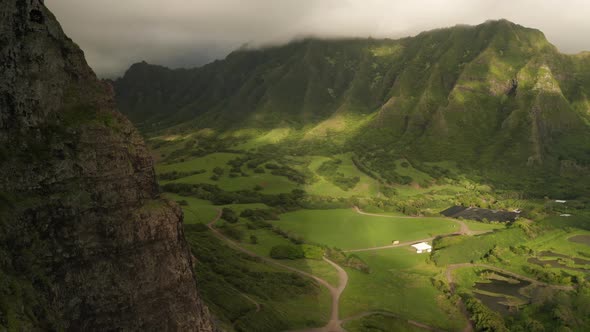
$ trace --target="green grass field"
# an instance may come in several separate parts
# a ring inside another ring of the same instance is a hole
[[[351,209],[340,209],[336,210],[303,210],[287,213],[281,216],[281,220],[272,223],[284,230],[301,236],[308,241],[344,249],[355,249],[389,245],[395,240],[404,241],[409,241],[427,238],[440,234],[446,234],[458,231],[457,224],[449,220],[441,218],[416,218],[408,219],[367,216],[358,214]]]
[[[416,254],[412,248],[406,247],[380,251],[360,253],[357,255],[370,266],[372,271],[369,275],[355,270],[347,269],[349,276],[349,284],[342,296],[341,303],[341,316],[348,317],[367,311],[378,310],[390,311],[403,317],[449,330],[460,330],[466,323],[454,305],[447,300],[443,293],[439,291],[432,285],[430,278],[440,274],[441,270],[428,261],[428,254]]]
[[[316,172],[323,162],[333,159],[327,157],[319,156],[303,157],[301,158],[310,162],[307,168],[317,176],[317,181],[304,187],[305,190],[314,195],[338,197],[365,196],[377,195],[379,192],[379,183],[358,170],[352,161],[351,154],[334,155],[333,157],[339,159],[343,162],[338,166],[337,171],[348,177],[357,176],[361,179],[355,187],[347,191],[343,190]]]
[[[409,324],[406,320],[377,314],[347,322],[344,326],[348,332],[354,332],[381,331],[411,332],[423,332],[425,329]]]
[[[248,176],[229,177],[230,168],[227,164],[227,162],[242,155],[233,153],[214,153],[204,157],[191,159],[186,161],[172,164],[159,165],[156,169],[158,174],[175,171],[180,172],[188,172],[200,170],[205,170],[205,173],[187,176],[171,181],[159,181],[162,185],[170,182],[175,183],[197,184],[202,183],[214,184],[227,191],[234,191],[248,189],[252,189],[257,186],[261,186],[264,193],[270,194],[274,194],[290,192],[298,186],[284,177],[273,175],[268,173],[258,174],[244,168],[242,169]],[[223,168],[224,172],[217,181],[211,179],[215,167]]]
[[[417,327],[406,322],[412,320],[445,330],[461,330],[467,322],[446,295],[434,286],[433,280],[443,280],[446,267],[450,264],[471,262],[489,264],[532,278],[536,277],[528,268],[537,266],[528,261],[544,250],[582,259],[590,257],[590,246],[569,241],[572,236],[590,234],[587,215],[569,218],[553,217],[531,224],[532,232],[518,227],[464,220],[471,231],[495,231],[477,236],[455,236],[437,240],[433,254],[418,255],[410,246],[355,254],[371,268],[369,275],[347,267],[349,282],[340,300],[340,318],[344,319],[370,311],[386,311],[400,318],[377,315],[347,321],[345,328],[350,331],[417,331]],[[308,242],[348,250],[390,245],[393,241],[410,242],[459,231],[459,224],[452,219],[437,217],[408,218],[400,212],[392,212],[396,204],[383,205],[387,200],[381,193],[383,185],[359,171],[353,163],[351,154],[288,156],[268,160],[293,168],[313,180],[305,184],[297,184],[282,176],[271,175],[269,169],[261,175],[244,166],[240,170],[248,175],[230,178],[228,161],[247,154],[235,153],[213,153],[199,158],[191,158],[172,164],[158,164],[157,174],[175,171],[188,172],[204,169],[205,173],[178,178],[170,182],[193,184],[204,183],[214,184],[227,191],[243,190],[261,186],[264,194],[275,195],[289,192],[295,188],[304,189],[308,195],[338,198],[347,205],[360,205],[368,212],[382,214],[388,217],[360,215],[351,209],[301,209],[280,214],[280,220],[269,221],[276,227]],[[247,271],[244,288],[237,284],[237,279],[227,280],[234,283],[231,288],[214,283],[207,284],[207,298],[214,312],[221,314],[228,331],[242,328],[265,331],[322,326],[328,318],[331,297],[323,287],[301,296],[266,298],[264,289],[274,292],[284,286],[277,280],[271,286],[255,285],[256,274],[285,273],[284,269],[246,259],[232,259],[238,270]],[[433,215],[456,202],[458,197],[470,197],[477,201],[492,191],[490,187],[465,180],[444,181],[428,186],[434,179],[400,159],[395,162],[395,171],[400,175],[413,177],[412,185],[393,185],[395,192],[389,202],[401,201],[419,207],[418,213]],[[222,220],[215,225],[239,229],[241,233],[241,246],[263,257],[268,257],[272,247],[292,243],[288,239],[267,228],[254,229],[253,223],[241,217],[234,225]],[[186,224],[209,223],[224,206],[233,209],[238,215],[245,209],[270,209],[265,203],[216,205],[206,200],[166,193],[165,197],[175,201],[182,201]],[[280,262],[317,276],[337,287],[338,281],[336,270],[322,260],[299,259]],[[348,178],[358,176],[360,180],[353,189],[344,190],[317,171],[321,164],[336,159],[342,160],[335,171]],[[453,271],[459,291],[472,294],[475,282],[482,279],[476,275],[477,268],[467,267]],[[274,131],[257,141],[250,140],[244,146],[255,151],[260,144],[284,140],[286,131]],[[182,148],[182,144],[174,142],[163,147],[160,152],[166,155]],[[225,170],[218,180],[211,180],[215,166]],[[257,313],[253,304],[244,294],[263,305],[264,309]],[[524,246],[533,253],[516,253],[511,247]],[[569,274],[581,280],[586,277],[582,272],[567,270]],[[562,269],[558,267],[541,267],[545,271],[560,274]],[[501,259],[486,257],[494,250]],[[227,278],[222,271],[216,271],[216,278]],[[209,248],[226,253],[233,249]],[[509,198],[508,206],[514,205],[517,200]],[[444,165],[456,172],[456,165]],[[530,206],[544,206],[542,200]],[[382,201],[374,205],[373,197]],[[236,325],[227,324],[234,318]]]

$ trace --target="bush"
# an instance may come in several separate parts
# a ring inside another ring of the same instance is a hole
[[[246,218],[252,221],[277,220],[279,220],[278,214],[273,210],[271,209],[244,209],[240,215],[241,217]]]
[[[315,245],[306,244],[302,244],[301,247],[304,253],[305,258],[310,259],[321,260],[324,255],[324,250],[322,247]]]
[[[242,230],[234,227],[222,227],[221,230],[225,235],[237,241],[241,241],[243,239],[244,233]]]
[[[466,308],[471,314],[471,318],[475,324],[476,329],[479,331],[483,331],[508,332],[503,319],[500,314],[491,310],[480,302],[480,301],[472,297],[468,297],[465,301]]]
[[[270,256],[274,259],[289,259],[291,260],[304,258],[305,254],[301,246],[295,245],[279,245],[271,247]]]
[[[214,174],[219,176],[223,175],[224,171],[223,168],[219,167],[215,167],[213,170],[213,172]]]
[[[342,173],[337,171],[339,166],[342,164],[342,160],[338,159],[328,160],[321,164],[317,171],[318,173],[343,190],[346,191],[355,187],[360,180],[360,177],[356,176],[352,177],[347,177]]]
[[[253,235],[250,235],[250,243],[253,244],[257,244],[258,242],[257,236]]]
[[[230,223],[235,223],[239,221],[239,219],[237,215],[232,209],[228,208],[223,208],[222,213],[222,219]]]
[[[202,169],[200,170],[188,172],[182,172],[176,171],[161,173],[157,176],[159,180],[167,180],[169,181],[178,179],[194,175],[201,174],[206,172],[206,170]]]

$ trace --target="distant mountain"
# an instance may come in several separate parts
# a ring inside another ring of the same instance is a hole
[[[305,140],[320,144],[332,144],[356,152],[366,159],[392,160],[391,155],[419,161],[456,161],[468,171],[500,186],[519,188],[537,195],[579,196],[588,190],[590,167],[590,54],[564,55],[548,42],[542,32],[500,19],[475,26],[459,26],[425,32],[413,37],[396,40],[384,39],[301,40],[280,47],[236,51],[223,60],[195,69],[172,70],[144,63],[135,64],[115,84],[118,107],[147,133],[169,130],[191,133],[202,127],[228,133],[241,129],[270,130],[280,128],[291,129],[290,141]]]

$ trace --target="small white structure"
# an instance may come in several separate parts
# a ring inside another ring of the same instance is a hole
[[[561,217],[569,217],[572,215],[570,214],[560,214]]]
[[[397,245],[401,242],[398,240],[396,240],[392,242],[392,245]]]
[[[555,203],[559,203],[563,204],[566,203],[566,200],[555,200]]]
[[[415,251],[419,254],[425,252],[431,252],[432,250],[432,246],[431,246],[425,242],[420,242],[422,243],[418,243],[411,245],[417,250]]]

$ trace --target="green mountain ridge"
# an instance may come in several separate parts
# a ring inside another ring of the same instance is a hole
[[[123,77],[114,82],[118,108],[150,136],[166,133],[195,133],[207,127],[220,134],[238,136],[252,131],[255,135],[283,129],[282,145],[292,150],[321,146],[323,150],[353,151],[368,164],[381,164],[384,169],[391,160],[403,158],[419,163],[441,161],[456,161],[468,172],[499,186],[518,188],[537,196],[577,197],[588,194],[590,155],[590,107],[587,96],[590,88],[590,58],[589,54],[564,55],[548,42],[542,32],[500,19],[475,26],[461,26],[424,32],[414,37],[399,39],[347,39],[333,40],[305,39],[276,47],[232,52],[227,58],[198,68],[173,70],[144,63],[134,64]]]

